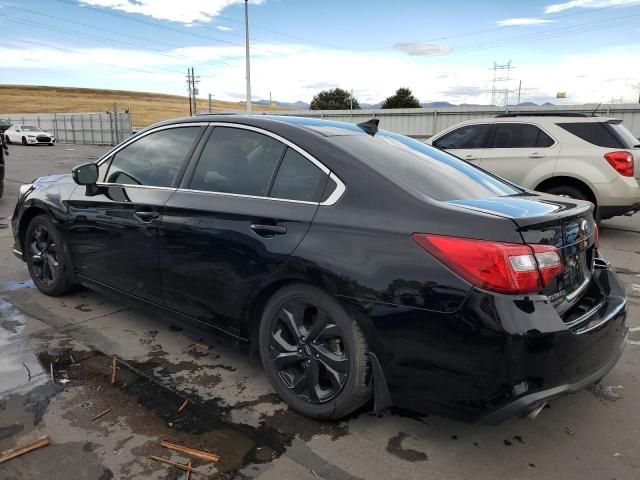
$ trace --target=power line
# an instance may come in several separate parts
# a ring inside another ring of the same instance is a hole
[[[12,10],[18,10],[50,18],[57,21],[61,21],[89,28],[119,35],[145,41],[168,46],[177,49],[184,48],[184,46],[165,42],[154,39],[150,39],[142,37],[121,32],[117,32],[113,30],[67,19],[23,8],[12,6]],[[211,61],[199,61],[200,63],[204,63],[212,65],[217,64],[232,66],[231,64],[223,61],[209,60]],[[175,53],[171,54],[166,53],[168,55],[193,60],[195,57]],[[147,47],[142,47],[136,46],[136,48],[147,49]],[[152,50],[161,51],[154,49],[150,49]]]
[[[91,5],[82,5],[82,8],[86,8],[99,13],[116,17],[135,22],[185,35],[216,42],[230,45],[244,47],[243,43],[234,42],[189,31],[185,31],[177,28],[148,21],[132,16],[121,14]],[[69,0],[55,0],[58,2],[72,6],[79,7],[81,6],[77,3],[73,2]],[[273,51],[265,48],[261,48],[262,51],[274,54],[275,55],[287,55],[286,53]]]

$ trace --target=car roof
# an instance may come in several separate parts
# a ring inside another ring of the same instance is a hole
[[[253,115],[228,113],[214,114],[205,113],[193,116],[174,119],[169,120],[152,125],[140,131],[145,131],[159,126],[193,122],[210,122],[233,123],[268,128],[271,126],[284,124],[303,129],[325,137],[349,135],[364,135],[366,134],[360,127],[355,124],[309,117],[286,116],[259,114]]]
[[[554,116],[528,115],[519,115],[517,116],[505,116],[489,117],[477,119],[471,119],[466,121],[460,122],[460,124],[477,123],[496,123],[500,122],[505,123],[516,123],[520,122],[535,123],[558,123],[562,122],[567,123],[572,122],[588,123],[599,122],[619,122],[622,120],[614,117],[588,116],[574,116],[560,115]]]

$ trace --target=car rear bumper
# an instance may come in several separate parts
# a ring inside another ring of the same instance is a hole
[[[421,313],[405,311],[375,322],[380,336],[381,350],[377,352],[394,404],[417,412],[434,413],[469,422],[498,423],[510,417],[526,415],[543,403],[583,388],[599,380],[615,365],[626,343],[628,332],[626,320],[627,302],[624,289],[609,267],[595,269],[591,280],[593,288],[601,292],[596,308],[587,307],[579,322],[565,323],[546,296],[540,295],[516,298],[508,295],[497,295],[472,288],[462,307],[454,314]]]

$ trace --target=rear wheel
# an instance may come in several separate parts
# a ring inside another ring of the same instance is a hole
[[[551,194],[573,198],[575,199],[589,201],[595,204],[592,198],[591,198],[582,190],[576,187],[568,185],[561,185],[546,189],[545,192]],[[599,213],[597,206],[596,205],[594,211],[594,216],[595,220],[599,223],[601,219]]]
[[[38,215],[32,219],[27,228],[25,236],[24,247],[29,273],[37,288],[42,292],[51,296],[59,296],[71,292],[75,287],[71,270],[71,264],[63,247],[62,239],[52,223],[45,215]]]
[[[367,342],[359,326],[332,297],[316,288],[304,285],[292,285],[277,292],[266,305],[261,320],[259,335],[259,349],[264,368],[271,383],[280,396],[294,409],[307,416],[328,419],[340,418],[352,412],[364,404],[371,396]]]

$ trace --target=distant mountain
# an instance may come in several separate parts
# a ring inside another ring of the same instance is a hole
[[[285,108],[298,109],[310,109],[310,104],[301,101],[291,102],[280,102],[276,101],[274,107],[275,108],[281,107]],[[260,100],[252,102],[255,104],[264,105],[269,106],[269,100]]]
[[[360,103],[361,110],[362,109],[380,109],[383,103],[384,102],[379,102],[374,104],[366,103]]]
[[[456,106],[446,101],[436,101],[434,102],[423,103],[420,105],[424,108],[434,108],[445,107]]]

